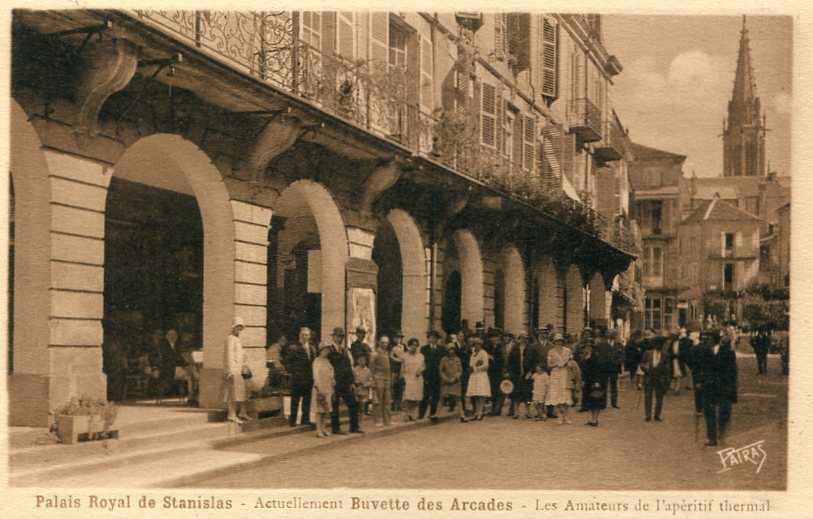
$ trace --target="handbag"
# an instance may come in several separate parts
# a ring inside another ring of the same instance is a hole
[[[243,366],[241,373],[242,378],[247,379],[245,380],[251,379],[253,375],[249,367],[247,366]]]

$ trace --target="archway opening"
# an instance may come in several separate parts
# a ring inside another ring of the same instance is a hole
[[[197,200],[185,174],[174,159],[158,147],[146,145],[131,148],[116,167],[108,189],[105,218],[104,325],[103,366],[108,378],[108,399],[116,401],[174,397],[189,389],[175,380],[176,355],[186,355],[191,359],[192,352],[202,348],[203,326],[204,254],[203,222]],[[174,329],[177,335],[168,334]]]
[[[341,214],[331,195],[324,186],[308,180],[300,180],[288,186],[276,201],[269,237],[268,299],[272,325],[276,328],[269,331],[272,339],[282,333],[294,338],[302,326],[313,329],[315,340],[327,340],[333,327],[345,325],[345,265],[348,256],[347,235]]]
[[[418,304],[418,301],[404,301],[404,291],[403,264],[397,236],[393,227],[388,221],[383,221],[379,228],[374,241],[372,259],[378,267],[377,282],[377,298],[376,305],[377,329],[379,333],[392,334],[402,328],[403,305],[408,304]]]
[[[565,304],[566,314],[565,319],[567,331],[574,336],[582,330],[586,322],[585,293],[585,287],[581,273],[576,265],[570,265],[567,271],[565,281],[566,300]]]

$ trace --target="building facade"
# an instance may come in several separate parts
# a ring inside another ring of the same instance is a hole
[[[705,316],[714,316],[720,320],[727,320],[732,316],[742,316],[742,299],[739,295],[758,279],[760,260],[760,219],[753,215],[719,198],[705,202],[691,215],[678,226],[680,279],[684,280],[680,296],[688,303],[688,314],[690,319],[701,319]]]
[[[13,18],[11,126],[11,169],[13,224],[9,398],[12,425],[47,425],[49,411],[76,395],[104,396],[108,384],[106,347],[113,337],[135,363],[156,333],[175,327],[185,342],[203,351],[200,404],[220,407],[224,339],[236,314],[247,323],[242,336],[250,366],[261,373],[268,341],[308,325],[323,339],[334,326],[365,327],[372,334],[402,329],[408,337],[422,338],[429,329],[453,331],[480,323],[517,333],[548,324],[575,333],[589,320],[610,318],[613,282],[635,259],[636,244],[627,218],[612,218],[616,206],[600,209],[596,178],[625,161],[623,132],[607,98],[612,78],[622,67],[602,44],[599,16],[586,15],[482,13],[118,11],[15,11]],[[621,182],[617,212],[623,213]]]

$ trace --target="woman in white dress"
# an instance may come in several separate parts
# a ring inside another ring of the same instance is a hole
[[[570,389],[571,384],[570,380],[572,376],[571,371],[568,366],[572,359],[572,351],[568,348],[564,346],[564,339],[562,333],[555,333],[553,339],[554,347],[548,353],[547,363],[550,370],[550,374],[549,391],[547,397],[547,404],[555,406],[558,418],[557,423],[561,424],[565,423],[570,424],[571,422],[567,417],[568,408],[572,403],[572,393]]]
[[[330,435],[325,428],[326,417],[330,415],[333,410],[333,400],[335,381],[335,376],[334,369],[328,358],[329,354],[332,350],[330,345],[321,345],[318,356],[312,364],[313,382],[311,405],[315,411],[317,428],[317,437],[325,437]]]
[[[407,421],[414,421],[413,412],[420,401],[423,400],[423,390],[424,382],[423,373],[425,369],[425,363],[424,356],[418,351],[419,341],[415,338],[411,338],[408,342],[408,352],[403,356],[402,367],[402,376],[405,382],[405,386],[403,398],[405,407]]]
[[[245,360],[242,345],[239,336],[244,327],[244,323],[240,317],[234,317],[231,333],[226,337],[225,352],[225,362],[224,399],[227,405],[228,413],[228,420],[240,424],[249,419],[245,410],[246,390],[245,381],[242,376]],[[239,405],[239,417],[235,408]]]
[[[488,375],[489,355],[482,347],[483,343],[482,337],[472,336],[469,340],[472,347],[472,353],[469,362],[469,369],[471,373],[468,383],[466,397],[471,398],[475,415],[472,420],[482,420],[483,416],[485,401],[491,394],[491,390]]]

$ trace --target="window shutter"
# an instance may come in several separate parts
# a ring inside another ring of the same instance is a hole
[[[737,232],[735,233],[734,254],[735,256],[742,253],[741,252],[743,239],[743,237],[741,232]]]
[[[523,161],[523,115],[519,112],[515,112],[514,123],[512,134],[512,142],[508,144],[512,147],[511,154],[511,161],[512,169],[521,169]]]
[[[567,177],[569,181],[573,184],[574,182],[575,157],[576,137],[574,133],[568,133],[562,135],[562,155],[561,164],[563,175]]]
[[[355,13],[351,12],[339,12],[337,18],[337,50],[338,54],[347,59],[354,60],[356,56],[355,49]]]
[[[557,75],[558,65],[558,23],[549,17],[544,17],[543,21],[542,36],[542,95],[553,98],[558,97],[558,79]]]
[[[496,88],[489,84],[483,83],[481,87],[481,140],[482,144],[493,148],[496,144]]]
[[[506,13],[495,13],[494,36],[494,52],[497,57],[505,57],[506,41]]]
[[[389,14],[386,12],[372,12],[369,17],[370,29],[370,55],[374,66],[380,66],[389,62]]]
[[[431,40],[425,36],[421,36],[420,45],[420,79],[421,83],[420,94],[420,103],[422,108],[427,112],[431,112],[434,108],[433,51]]]
[[[497,149],[502,155],[506,155],[506,140],[507,136],[506,125],[508,120],[506,110],[505,101],[502,95],[502,90],[500,90],[497,105]]]
[[[525,70],[530,66],[531,54],[531,15],[528,13],[508,13],[506,27],[508,50],[515,59],[513,66],[515,74]]]
[[[523,131],[523,158],[522,156],[523,169],[530,172],[534,172],[536,132],[536,121],[535,117],[526,115],[524,118]]]
[[[333,54],[336,50],[336,37],[337,13],[333,12],[321,12],[322,24],[322,52],[328,56]]]

